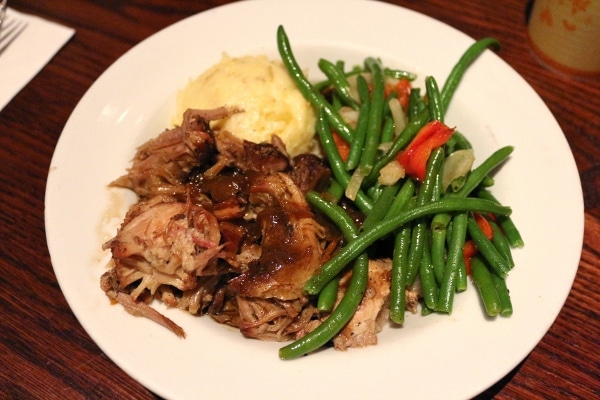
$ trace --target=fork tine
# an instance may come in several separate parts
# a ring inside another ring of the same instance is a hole
[[[20,35],[27,26],[27,22],[23,21],[12,19],[7,16],[3,24],[2,28],[0,32],[0,54]]]

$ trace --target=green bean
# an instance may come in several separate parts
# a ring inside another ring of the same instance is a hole
[[[447,141],[444,145],[445,150],[447,154],[450,154],[456,151],[456,140],[453,134]]]
[[[418,77],[415,73],[407,71],[394,69],[386,68],[384,68],[385,77],[386,76],[391,77],[397,79],[408,79],[409,81],[413,81]]]
[[[514,263],[509,247],[523,244],[518,230],[511,240],[502,223],[511,225],[510,208],[502,205],[483,188],[494,183],[490,173],[508,158],[513,149],[510,145],[499,149],[458,181],[452,182],[450,189],[441,187],[441,172],[445,155],[457,149],[471,148],[471,143],[457,130],[445,145],[433,151],[428,161],[426,176],[416,193],[416,182],[408,177],[391,186],[378,183],[379,172],[409,144],[428,121],[437,120],[443,121],[451,100],[468,67],[489,47],[500,47],[493,37],[477,41],[464,52],[440,89],[435,78],[430,76],[425,77],[426,96],[421,96],[419,88],[412,88],[406,113],[407,122],[397,137],[389,104],[385,96],[385,78],[414,79],[415,75],[402,71],[385,68],[378,59],[367,57],[363,64],[346,73],[343,61],[333,63],[324,59],[319,60],[319,67],[328,79],[314,86],[307,80],[295,59],[283,27],[279,26],[277,34],[278,49],[285,66],[300,91],[319,113],[317,132],[334,176],[326,193],[309,192],[306,197],[309,204],[337,224],[347,242],[303,287],[308,296],[318,295],[317,308],[325,313],[331,311],[330,317],[305,337],[279,350],[281,359],[291,359],[314,351],[332,339],[354,315],[367,288],[368,276],[368,251],[377,251],[372,246],[394,237],[390,291],[390,320],[401,325],[405,321],[406,289],[419,275],[423,292],[423,315],[436,311],[452,313],[454,294],[467,288],[467,278],[463,255],[464,244],[468,234],[477,245],[480,255],[474,258],[475,270],[473,279],[479,290],[488,315],[511,315],[512,306],[504,278]],[[344,192],[366,217],[359,230],[351,218],[338,204]],[[487,239],[469,213],[494,214],[492,241]],[[349,287],[336,308],[340,274],[353,264]],[[336,131],[350,146],[348,159],[343,163],[331,132]],[[347,124],[337,110],[346,105],[358,111],[356,128]],[[351,92],[348,78],[355,74],[358,96]],[[372,91],[368,86],[364,73],[369,73],[372,80]],[[495,303],[489,303],[493,293],[499,300]],[[382,143],[391,144],[382,152]],[[359,182],[359,191],[350,190]],[[492,292],[480,290],[491,286]],[[327,90],[327,98],[320,91]]]
[[[489,239],[485,235],[473,217],[469,217],[467,226],[469,234],[475,243],[480,253],[487,261],[490,266],[500,277],[505,278],[510,270],[510,267],[507,261],[498,251]]]
[[[333,203],[338,203],[343,196],[344,194],[344,189],[340,183],[334,178],[331,181],[329,186],[327,190],[324,194],[328,197],[329,201]]]
[[[485,188],[493,186],[495,184],[495,180],[491,176],[487,175],[481,181],[479,185],[480,188]]]
[[[417,198],[417,206],[421,206],[431,202],[434,188],[441,168],[444,160],[444,149],[441,147],[434,150],[430,156],[427,165],[425,178],[419,190]],[[413,228],[410,250],[409,252],[407,284],[411,286],[419,270],[423,253],[423,243],[425,239],[428,225],[427,221],[419,220]]]
[[[371,95],[368,82],[363,74],[358,74],[356,78],[356,80],[357,90],[360,102],[363,103],[370,102],[371,100]]]
[[[323,73],[328,77],[334,89],[344,104],[358,111],[358,104],[351,94],[349,81],[343,71],[336,65],[325,59],[320,59],[318,62],[318,66]]]
[[[444,279],[444,275],[446,270],[446,262],[445,241],[447,237],[448,226],[452,219],[451,215],[447,213],[444,213],[435,215],[431,222],[432,240],[432,262],[437,282],[441,285]],[[466,290],[468,283],[466,267],[463,257],[460,257],[456,254],[455,262],[457,262],[455,291],[461,292]],[[460,254],[462,255],[462,250]]]
[[[368,257],[364,253],[356,261],[354,265],[351,280],[345,294],[338,305],[324,322],[312,331],[300,339],[280,349],[279,354],[280,359],[287,360],[293,359],[307,354],[321,347],[328,342],[350,321],[362,299],[368,283]]]
[[[511,247],[515,247],[520,248],[524,246],[524,242],[520,233],[514,222],[509,216],[498,217],[498,224],[502,229]],[[487,190],[479,190],[476,197],[496,202],[497,204],[501,204],[492,193]]]
[[[333,310],[337,296],[338,289],[339,285],[339,279],[332,279],[323,289],[319,294],[317,302],[317,310],[324,312],[329,312]]]
[[[438,87],[437,82],[433,76],[427,76],[425,80],[427,96],[428,96],[428,100],[430,119],[433,120],[438,120],[442,122],[444,121],[444,107],[442,103],[441,94]]]
[[[439,294],[439,288],[438,288],[431,258],[430,236],[424,240],[423,250],[423,254],[420,266],[419,272],[422,288],[424,302],[427,308],[434,310],[437,306],[437,301]]]
[[[415,184],[413,180],[407,179],[403,184],[387,211],[384,220],[386,220],[394,216],[404,209],[407,204],[409,200],[413,195],[415,191]]]
[[[323,113],[319,113],[319,117],[317,123],[317,132],[321,143],[327,156],[333,174],[337,181],[345,188],[347,187],[350,178],[346,172],[344,163],[341,158],[338,151],[329,128],[327,119],[324,117]],[[356,196],[355,202],[361,211],[368,213],[372,208],[371,200],[360,189]]]
[[[451,100],[461,80],[469,66],[489,47],[496,49],[500,49],[500,44],[495,38],[484,38],[473,43],[463,54],[459,60],[454,66],[446,80],[442,88],[441,93],[442,102],[444,110],[447,110]]]
[[[394,138],[394,128],[395,130],[394,122],[393,118],[388,116],[385,120],[381,136],[381,143],[383,143],[392,142]]]
[[[479,257],[475,256],[471,260],[471,269],[472,277],[476,287],[477,287],[487,315],[493,317],[497,316],[501,311],[500,301],[496,287],[492,277],[492,274],[485,263]]]
[[[353,67],[351,71],[346,71],[343,62],[338,61],[336,64],[337,68],[343,71],[346,78],[357,75],[361,74],[365,71],[361,66],[357,66]],[[320,81],[313,84],[313,88],[318,92],[322,92],[332,85],[332,83],[329,79],[325,79]]]
[[[468,280],[465,262],[464,261],[464,257],[460,257],[458,261],[457,275],[456,280],[456,292],[461,292],[466,290],[468,285]]]
[[[368,248],[372,244],[388,235],[405,224],[425,216],[439,213],[465,211],[473,211],[498,215],[509,215],[512,210],[508,207],[499,205],[493,202],[474,198],[444,198],[437,202],[431,203],[404,211],[393,217],[380,223],[377,227],[363,232],[355,239],[351,241],[332,258],[323,264],[319,273],[311,278],[306,284],[304,288],[308,294],[317,294],[332,277],[337,275],[345,266]]]
[[[392,264],[392,269],[390,289],[390,319],[397,324],[404,324],[406,301],[406,282],[408,262],[408,253],[411,234],[411,229],[410,225],[403,226],[395,237]]]
[[[436,280],[440,284],[443,278],[445,266],[446,254],[446,247],[445,243],[446,237],[446,228],[442,229],[432,229],[431,232],[431,252],[432,264]]]
[[[376,184],[368,188],[367,193],[366,193],[373,202],[376,202],[382,192],[382,190],[384,186],[379,184],[380,183],[376,183]]]
[[[338,112],[344,105],[338,93],[336,92],[334,92],[331,94],[331,98],[330,103],[335,111]]]
[[[455,141],[455,150],[459,150],[470,149],[472,148],[472,146],[468,139],[460,132],[456,130],[453,133],[451,138]]]
[[[419,270],[421,264],[423,253],[423,246],[427,236],[427,223],[424,221],[418,221],[413,227],[411,236],[408,263],[407,285],[411,285],[413,284]]]
[[[467,226],[467,212],[459,212],[452,218],[452,230],[450,235],[450,239],[448,251],[448,255],[445,267],[444,274],[440,287],[439,296],[436,310],[447,313],[451,313],[453,304],[453,300],[457,285],[457,281],[458,270],[463,258],[463,249],[465,241]],[[466,201],[466,198],[461,201]]]
[[[357,236],[358,232],[356,225],[349,215],[339,206],[328,201],[323,198],[315,191],[309,191],[306,195],[306,199],[309,203],[309,204],[317,209],[329,218],[340,230],[343,236],[349,240],[353,239]]]
[[[442,169],[445,157],[445,153],[443,147],[439,147],[431,152],[431,154],[427,163],[425,178],[419,190],[417,205],[423,205],[431,201],[434,196],[434,191]]]
[[[291,77],[302,94],[313,106],[316,110],[323,110],[327,117],[331,122],[334,128],[340,135],[343,139],[350,143],[353,135],[352,129],[348,125],[336,111],[331,104],[327,102],[325,98],[316,90],[305,76],[301,68],[296,60],[290,45],[288,37],[282,25],[279,25],[277,33],[277,43],[279,52],[283,63]]]
[[[370,229],[374,227],[382,220],[383,220],[393,201],[399,189],[399,184],[391,186],[385,186],[382,190],[381,194],[378,198],[374,205],[372,210],[366,217],[361,227],[361,230],[366,230]]]
[[[492,243],[498,251],[503,257],[507,262],[509,267],[512,269],[515,265],[510,246],[508,240],[496,222],[490,220],[489,223],[493,230]]]
[[[403,324],[406,304],[406,296],[405,292],[408,268],[408,253],[410,246],[411,232],[412,228],[410,223],[403,226],[396,234],[394,244],[394,248],[392,262],[392,270],[390,294],[390,319],[397,324]],[[415,191],[415,185],[414,181],[409,179],[405,181],[385,216],[385,221],[393,217],[403,210],[413,208],[416,204],[416,199],[413,195]]]
[[[424,304],[421,308],[421,316],[426,316],[431,314],[435,312],[435,310],[433,309],[431,309],[425,305]]]
[[[449,213],[441,213],[433,216],[430,226],[432,238],[431,253],[432,251],[432,262],[437,282],[441,284],[444,274],[446,259],[446,243],[447,229],[452,217]]]
[[[439,230],[445,230],[449,227],[448,226],[452,219],[452,215],[448,213],[439,213],[434,216],[431,222],[431,227],[432,231]]]
[[[365,60],[365,65],[372,75],[372,82],[373,88],[371,92],[371,102],[369,112],[369,118],[366,137],[359,167],[363,176],[367,176],[372,169],[376,158],[378,148],[380,143],[382,122],[384,103],[384,80],[383,71],[380,61],[370,57]]]
[[[440,163],[436,177],[434,181],[431,196],[431,201],[433,202],[437,201],[441,198],[444,193],[443,182],[444,164],[446,152],[443,146],[440,151],[444,156]]]
[[[495,285],[500,303],[500,315],[504,317],[508,317],[512,315],[513,311],[512,303],[505,279],[500,278],[496,274],[492,273],[492,279]]]
[[[422,110],[426,108],[424,100],[420,97],[420,88],[413,88],[410,93],[409,98],[409,104],[407,114],[409,121],[415,119]]]
[[[466,180],[466,175],[462,175],[464,176],[459,176],[454,179],[450,182],[449,189],[450,187],[450,193],[454,193],[455,194],[460,191],[465,184]]]
[[[367,132],[369,122],[370,106],[370,101],[368,85],[365,79],[361,74],[357,78],[357,87],[362,104],[359,109],[359,115],[354,137],[351,144],[346,164],[346,170],[350,171],[355,169],[359,164]]]
[[[462,187],[454,195],[465,197],[469,195],[490,172],[507,159],[515,147],[510,146],[506,146],[497,150],[491,155],[480,165],[471,171]]]

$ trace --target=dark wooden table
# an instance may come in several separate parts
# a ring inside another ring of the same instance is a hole
[[[10,5],[20,11],[40,16],[76,28],[76,35],[58,54],[0,113],[0,338],[0,398],[153,398],[157,397],[128,376],[103,354],[78,323],[62,295],[51,266],[44,230],[44,203],[45,183],[52,154],[63,127],[80,98],[105,69],[125,52],[150,35],[183,18],[229,2],[224,0],[121,0],[117,1],[65,0],[58,1],[12,0]],[[481,398],[511,399],[552,398],[600,398],[600,289],[600,79],[574,80],[559,75],[539,65],[529,47],[526,32],[527,0],[487,1],[453,0],[397,0],[391,2],[429,15],[461,30],[472,37],[494,36],[504,44],[500,56],[521,74],[540,95],[557,118],[573,151],[583,185],[585,205],[585,232],[582,257],[571,293],[556,321],[540,343],[521,364],[494,386],[482,394]],[[224,27],[225,33],[233,27]]]

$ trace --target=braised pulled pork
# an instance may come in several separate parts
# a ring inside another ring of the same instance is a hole
[[[276,137],[269,143],[256,144],[241,140],[227,131],[211,131],[210,122],[236,111],[222,108],[214,110],[187,110],[181,126],[168,130],[139,147],[128,173],[111,184],[133,190],[140,199],[128,211],[115,237],[105,243],[102,248],[111,251],[113,266],[101,277],[101,287],[109,297],[134,315],[144,316],[170,329],[180,336],[185,336],[183,329],[153,309],[149,303],[155,299],[193,314],[208,314],[218,322],[236,327],[247,337],[279,341],[297,339],[312,330],[329,316],[316,310],[315,301],[303,292],[304,285],[343,243],[340,233],[332,224],[313,212],[304,197],[309,190],[323,191],[330,183],[331,173],[326,163],[316,155],[304,154],[290,159],[282,142]],[[389,293],[389,262],[372,261],[369,268],[369,287],[358,312],[334,341],[335,348],[358,347],[376,343],[376,335],[381,326]],[[340,285],[339,298],[343,295],[349,272]]]
[[[310,167],[314,167],[321,181],[327,180],[329,171],[323,162],[297,163],[304,172],[296,172],[282,142],[275,137],[272,143],[255,144],[241,140],[225,131],[214,134],[208,121],[226,116],[228,109],[203,111],[190,110],[185,113],[182,126],[166,131],[139,147],[128,173],[111,184],[131,189],[139,196],[139,201],[131,207],[115,237],[104,244],[103,248],[111,251],[114,266],[104,277],[102,287],[109,296],[137,315],[144,315],[181,334],[179,330],[145,303],[156,297],[169,306],[181,308],[195,314],[209,313],[222,322],[237,326],[247,336],[273,340],[286,340],[293,336],[286,329],[298,330],[299,318],[311,319],[314,313],[308,306],[309,300],[302,290],[304,284],[322,263],[322,250],[324,246],[324,228],[316,222],[300,188],[312,190]]]

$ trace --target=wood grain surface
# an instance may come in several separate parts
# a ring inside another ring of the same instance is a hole
[[[104,354],[81,327],[64,299],[54,274],[47,249],[44,224],[44,193],[50,160],[61,131],[78,101],[104,70],[128,50],[155,32],[186,17],[229,2],[222,0],[64,0],[58,1],[10,0],[13,9],[46,18],[77,29],[75,35],[53,59],[0,113],[0,365],[0,398],[79,399],[152,399],[157,397],[127,375]],[[536,348],[509,374],[477,398],[486,399],[600,399],[600,319],[600,78],[573,79],[549,70],[539,63],[529,47],[526,30],[528,2],[523,0],[487,1],[453,0],[397,0],[388,2],[421,12],[450,25],[475,38],[494,36],[504,44],[499,56],[525,78],[547,104],[561,126],[572,149],[583,185],[585,206],[585,234],[580,265],[572,290],[558,318]],[[562,183],[556,181],[556,191]]]

